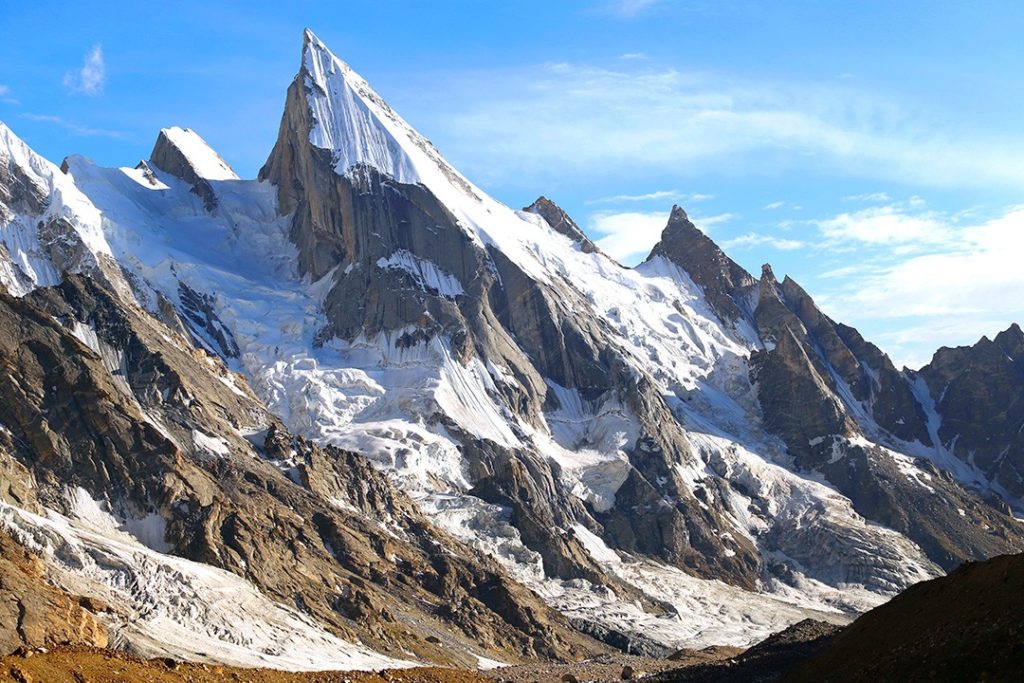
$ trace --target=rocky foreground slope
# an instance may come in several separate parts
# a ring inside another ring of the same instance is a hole
[[[659,243],[638,268],[625,268],[598,250],[565,212],[545,197],[515,212],[466,180],[356,73],[307,31],[299,71],[287,92],[278,138],[257,180],[242,180],[193,130],[162,130],[149,158],[133,167],[103,168],[75,155],[54,167],[0,123],[0,521],[6,556],[55,592],[38,619],[65,609],[86,644],[105,634],[111,644],[141,654],[293,669],[376,668],[426,662],[471,666],[582,658],[617,648],[656,654],[711,644],[745,646],[806,617],[840,622],[962,562],[1024,549],[1021,512],[1023,335],[1017,326],[970,349],[944,349],[921,371],[898,370],[880,349],[823,313],[800,285],[765,268],[758,278],[734,263],[675,206]],[[9,605],[23,604],[28,579],[0,584]],[[37,641],[5,623],[4,644]]]

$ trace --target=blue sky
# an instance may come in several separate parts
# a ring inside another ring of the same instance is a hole
[[[803,284],[832,316],[857,327],[901,363],[923,364],[937,346],[972,342],[1024,319],[1024,133],[1019,117],[1024,108],[1024,4],[1017,2],[774,2],[639,0],[584,0],[577,2],[178,2],[154,9],[147,3],[4,3],[0,16],[0,118],[39,152],[56,162],[69,153],[82,153],[105,165],[130,165],[147,156],[159,128],[176,124],[196,129],[245,177],[254,177],[274,142],[286,87],[298,69],[302,27],[309,26],[469,177],[507,204],[521,207],[543,193],[561,204],[609,252],[630,264],[642,259],[660,233],[672,204],[679,203],[730,255],[756,274],[764,261]]]

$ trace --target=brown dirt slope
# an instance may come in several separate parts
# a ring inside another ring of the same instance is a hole
[[[86,607],[97,609],[93,602],[69,594],[48,582],[44,563],[15,542],[0,529],[0,652],[8,652],[20,646],[35,647],[67,642],[77,644],[105,646],[108,639],[106,630]]]
[[[925,680],[948,681],[1019,681],[1024,669],[1024,555],[1006,555],[979,563],[967,563],[947,576],[915,585],[886,604],[868,612],[852,624],[819,655],[793,670],[783,680],[794,683]]]
[[[488,681],[474,672],[436,668],[430,669],[392,670],[380,672],[331,672],[293,673],[262,669],[249,669],[177,662],[173,660],[145,660],[122,652],[103,649],[62,647],[45,652],[31,650],[0,658],[0,683],[54,683],[66,681],[77,683],[123,683],[127,681],[144,681],[148,683],[429,683],[474,683]]]

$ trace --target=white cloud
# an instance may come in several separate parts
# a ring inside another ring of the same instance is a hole
[[[605,204],[656,201],[683,201],[689,203],[701,202],[712,199],[714,195],[698,193],[687,194],[674,190],[661,190],[648,193],[632,195],[628,194],[621,194],[587,201],[586,204]]]
[[[786,201],[776,201],[768,204],[763,207],[766,210],[776,210],[782,208],[786,205]]]
[[[6,96],[10,93],[10,89],[7,85],[0,84],[0,97]]]
[[[622,17],[634,17],[657,4],[662,0],[616,0],[606,7],[613,13]]]
[[[645,258],[659,239],[668,221],[668,212],[662,211],[653,212],[621,212],[615,213],[605,212],[593,214],[590,218],[590,233],[598,236],[595,242],[607,255],[627,265],[632,265]]]
[[[997,217],[968,225],[960,225],[955,217],[929,212],[920,216],[896,211],[879,226],[864,230],[856,229],[849,234],[867,249],[863,264],[840,268],[824,274],[838,286],[820,299],[833,316],[857,326],[901,363],[917,366],[927,361],[937,347],[973,343],[983,334],[992,334],[1024,319],[1024,207],[1012,207]],[[942,237],[930,240],[930,253],[894,254],[889,246],[907,235],[892,226],[901,226],[923,236],[933,229]]]
[[[788,239],[751,232],[725,241],[721,245],[723,249],[748,248],[756,246],[765,246],[784,251],[791,251],[801,249],[809,246],[805,242],[798,240]]]
[[[85,56],[83,65],[79,70],[67,72],[64,76],[63,83],[72,93],[79,93],[91,96],[101,95],[106,80],[105,67],[102,46],[96,44]]]
[[[928,212],[915,214],[908,213],[896,205],[879,206],[840,214],[836,217],[815,222],[827,243],[858,242],[870,245],[903,245],[914,249],[928,245],[945,244],[955,237],[955,232],[940,214]]]
[[[659,239],[668,222],[669,212],[665,211],[644,212],[633,211],[625,212],[600,212],[590,215],[589,233],[597,236],[595,243],[606,253],[625,265],[634,265],[646,257]],[[714,226],[728,221],[734,218],[734,214],[724,213],[703,217],[690,217],[696,226],[705,232]]]
[[[117,131],[90,127],[67,121],[61,117],[53,115],[46,115],[30,113],[24,113],[21,117],[31,121],[53,124],[74,134],[86,137],[97,137],[120,138],[124,138],[124,133]]]
[[[465,72],[450,78],[445,87],[426,97],[437,98],[427,114],[437,118],[427,126],[444,135],[444,148],[476,178],[501,180],[510,177],[531,177],[536,183],[579,174],[627,175],[635,171],[673,173],[677,177],[706,176],[710,173],[784,173],[796,169],[840,177],[904,182],[911,177],[919,186],[1018,187],[1024,184],[1024,135],[1013,131],[979,131],[931,118],[851,84],[828,82],[770,82],[738,79],[727,74],[685,71],[620,61],[616,69],[564,63],[495,72]]]
[[[876,203],[883,202],[887,202],[891,201],[891,197],[886,192],[873,192],[847,196],[843,199],[847,201],[868,202]]]
[[[646,59],[647,55],[642,52],[630,52],[619,55],[619,59],[626,60],[639,60]]]

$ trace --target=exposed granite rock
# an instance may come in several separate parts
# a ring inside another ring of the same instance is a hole
[[[595,645],[489,561],[474,559],[474,553],[432,527],[408,499],[358,456],[293,438],[259,404],[240,379],[233,391],[216,377],[227,372],[219,360],[171,338],[162,324],[113,296],[96,281],[69,275],[58,288],[37,290],[21,300],[0,295],[0,421],[17,440],[16,458],[37,480],[39,502],[58,510],[65,508],[66,486],[81,486],[117,514],[130,517],[155,512],[166,520],[165,542],[180,556],[224,568],[246,578],[268,595],[286,604],[301,604],[310,616],[345,638],[358,639],[379,650],[400,649],[427,660],[456,663],[458,655],[418,637],[407,624],[420,622],[465,644],[466,648],[512,658],[571,658],[595,651]],[[230,455],[212,457],[194,438],[196,431],[223,442]],[[99,349],[87,347],[68,330],[77,322],[93,326]],[[262,442],[243,439],[238,429],[255,421],[272,425]],[[331,492],[330,500],[346,500],[357,512],[343,511],[315,492]],[[284,472],[294,467],[303,475],[298,486]],[[121,359],[113,374],[107,366],[111,358]]]
[[[647,260],[660,256],[667,259],[683,269],[702,290],[713,308],[725,322],[732,323],[750,313],[746,298],[747,293],[757,282],[748,272],[731,259],[708,237],[690,221],[685,211],[680,206],[673,206],[668,223],[659,240]]]
[[[827,379],[820,374],[807,349],[788,327],[779,334],[775,347],[770,351],[753,352],[751,359],[751,380],[757,387],[766,428],[783,439],[800,467],[810,469],[827,461],[830,456],[832,435],[852,435],[856,425],[847,414],[842,403],[831,390]]]
[[[320,340],[393,335],[395,344],[440,343],[462,364],[473,358],[509,369],[512,380],[497,389],[509,412],[531,425],[543,425],[543,411],[560,407],[547,382],[575,391],[587,402],[618,396],[638,418],[645,434],[631,447],[631,464],[638,471],[609,512],[600,514],[617,529],[612,533],[576,497],[563,490],[551,459],[530,449],[512,450],[462,434],[442,413],[427,416],[460,437],[476,496],[509,507],[526,546],[542,554],[545,569],[554,576],[607,582],[569,529],[578,522],[627,549],[643,549],[699,574],[747,586],[755,585],[760,567],[754,547],[741,533],[727,534],[736,540],[727,548],[721,529],[731,527],[722,499],[697,502],[673,465],[695,458],[684,433],[653,382],[635,377],[630,364],[611,340],[608,323],[589,313],[592,309],[570,283],[537,282],[497,249],[480,247],[438,199],[423,186],[400,183],[363,164],[338,174],[333,155],[309,144],[312,121],[306,94],[311,82],[304,66],[289,88],[278,140],[259,177],[276,184],[281,214],[292,214],[290,237],[299,250],[300,271],[315,279],[330,275],[333,284],[324,301],[327,323]],[[542,199],[532,206],[557,229],[576,240],[580,230],[554,204]],[[451,279],[448,290],[439,289],[423,268]]]

